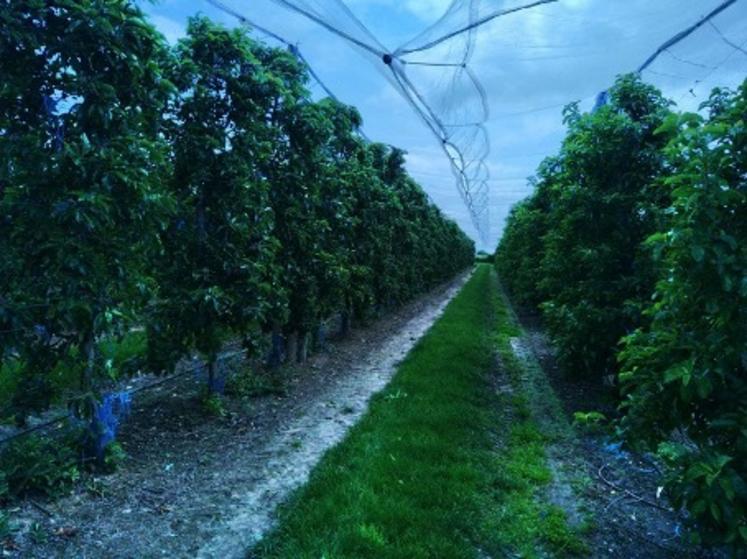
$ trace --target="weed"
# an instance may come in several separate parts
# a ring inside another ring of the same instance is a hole
[[[579,538],[577,534],[568,529],[566,516],[564,511],[558,507],[554,506],[550,506],[543,517],[541,537],[548,548],[553,550],[558,555],[564,555],[583,556],[589,552],[584,542]]]
[[[101,482],[100,478],[92,477],[86,484],[86,491],[91,495],[95,497],[102,498],[106,496],[106,488],[105,484]]]
[[[610,432],[611,428],[607,418],[604,414],[594,411],[586,412],[578,411],[573,414],[574,419],[573,424],[581,430],[591,434],[601,434]]]
[[[38,545],[46,543],[48,540],[48,534],[44,527],[38,522],[33,522],[29,530],[29,536],[32,542]]]
[[[260,373],[247,366],[242,368],[230,377],[227,382],[226,389],[226,394],[246,398],[270,395],[283,395],[288,391],[281,375],[276,372],[266,373]]]
[[[384,399],[388,401],[397,400],[407,397],[407,393],[400,390],[395,390],[397,391],[384,395]]]
[[[103,470],[108,473],[113,473],[124,461],[127,457],[127,453],[118,442],[114,441],[106,446],[104,450]]]
[[[214,393],[210,393],[203,397],[201,404],[204,411],[209,415],[215,417],[222,418],[226,417],[228,412],[225,407],[223,399],[219,394]]]
[[[8,495],[15,496],[36,492],[51,496],[67,492],[80,476],[74,447],[64,440],[56,440],[32,434],[13,441],[0,455],[0,469],[4,477]]]

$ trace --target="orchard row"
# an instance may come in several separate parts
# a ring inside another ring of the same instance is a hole
[[[571,375],[605,377],[619,385],[622,417],[618,427],[632,445],[657,451],[670,466],[667,485],[674,502],[687,508],[705,542],[730,545],[737,555],[747,549],[747,182],[747,82],[736,92],[716,89],[702,108],[705,114],[677,114],[657,90],[630,76],[620,78],[610,93],[610,103],[591,113],[582,115],[573,104],[564,111],[568,132],[559,154],[544,161],[537,174],[534,194],[514,208],[497,252],[496,265],[514,300],[526,306],[540,308],[564,369]]]
[[[297,340],[293,357],[303,358],[310,334],[329,316],[366,318],[441,283],[472,263],[474,245],[453,222],[445,218],[404,170],[404,152],[390,146],[364,143],[358,132],[362,120],[356,110],[329,99],[311,100],[306,68],[289,52],[254,41],[244,30],[228,30],[200,17],[190,20],[186,37],[171,48],[131,2],[125,0],[4,3],[0,15],[0,354],[6,404],[2,417],[14,416],[21,425],[29,413],[43,410],[65,393],[76,392],[70,406],[83,418],[95,409],[103,383],[125,376],[133,368],[107,356],[106,343],[145,331],[148,371],[169,372],[182,357],[199,352],[211,372],[227,339],[240,339],[253,356],[265,351],[258,341],[272,337],[278,358],[281,340]]]

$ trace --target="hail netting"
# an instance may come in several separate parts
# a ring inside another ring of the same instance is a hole
[[[485,243],[489,233],[488,210],[488,187],[489,171],[486,160],[490,150],[488,134],[484,124],[489,116],[488,99],[476,73],[469,65],[474,48],[478,26],[497,18],[526,8],[548,3],[554,0],[537,0],[530,4],[508,0],[481,3],[477,0],[456,0],[436,23],[397,49],[387,48],[374,36],[341,0],[273,0],[278,4],[338,36],[370,61],[405,99],[437,140],[442,151],[448,158],[458,191],[468,210],[474,226]],[[251,24],[255,15],[248,17],[215,0],[208,0],[214,5]],[[284,42],[273,31],[271,36]]]
[[[486,125],[490,112],[487,94],[471,62],[480,28],[498,18],[551,3],[551,0],[527,1],[506,0],[500,1],[454,0],[436,22],[395,50],[393,54],[398,64],[394,69],[401,91],[434,132],[451,163],[452,172],[457,182],[458,189],[469,210],[475,227],[483,238],[489,234],[489,187],[490,173],[487,161],[490,150],[490,141]]]
[[[529,0],[370,0],[326,0],[225,0],[237,12],[299,44],[310,64],[342,100],[360,107],[370,134],[381,121],[388,125],[376,131],[376,139],[403,146],[410,154],[410,171],[423,181],[436,200],[454,207],[445,194],[456,176],[457,188],[469,211],[459,215],[463,226],[469,215],[481,234],[497,240],[509,207],[532,190],[524,178],[533,174],[541,159],[555,152],[564,134],[562,106],[580,100],[582,110],[591,110],[600,92],[610,88],[618,74],[636,71],[649,61],[640,74],[685,110],[695,110],[715,85],[733,86],[744,78],[747,68],[747,0],[628,0],[616,3],[603,0],[564,0],[560,2],[534,3]],[[385,107],[370,101],[376,73],[365,72],[344,57],[349,46],[364,56],[404,99]],[[438,143],[430,149],[422,134],[409,125],[401,111],[405,106],[415,110],[426,133]],[[722,6],[722,10],[673,45],[667,42]],[[439,168],[435,155],[446,152],[450,165]],[[382,110],[396,114],[381,119]],[[486,226],[489,207],[492,231]]]

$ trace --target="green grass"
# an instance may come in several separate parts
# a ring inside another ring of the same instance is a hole
[[[497,283],[491,266],[482,265],[434,326],[405,359],[390,385],[372,400],[369,411],[342,443],[329,452],[312,473],[310,481],[281,509],[279,527],[251,552],[251,557],[335,559],[348,558],[477,558],[486,553],[492,557],[533,557],[544,551],[559,556],[581,549],[576,537],[567,526],[562,512],[543,504],[537,493],[550,479],[544,456],[544,438],[531,418],[531,412],[519,394],[496,394],[496,349],[501,329],[511,332],[516,328],[499,295]]]
[[[496,458],[498,498],[502,503],[490,521],[501,547],[511,550],[514,557],[539,557],[544,552],[556,556],[587,556],[587,550],[579,532],[588,530],[587,525],[575,530],[568,526],[564,511],[542,499],[542,488],[553,480],[546,459],[546,446],[550,443],[565,443],[572,434],[559,402],[540,367],[534,360],[522,361],[517,358],[511,346],[511,338],[522,336],[522,331],[505,298],[501,295],[497,308],[497,326],[494,345],[504,374],[511,386],[512,391],[499,393],[499,423],[506,426],[509,432],[505,451]]]

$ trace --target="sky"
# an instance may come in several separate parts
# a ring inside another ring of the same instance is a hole
[[[479,238],[457,189],[448,160],[435,137],[393,85],[380,58],[370,55],[313,21],[283,6],[283,0],[223,0],[230,8],[297,45],[317,74],[341,101],[356,106],[364,118],[363,130],[369,139],[394,145],[407,151],[407,169],[440,208],[476,240],[478,249],[494,250],[511,206],[532,192],[528,180],[544,157],[556,154],[563,137],[562,107],[577,100],[583,110],[590,110],[598,93],[610,87],[618,74],[634,71],[663,43],[721,4],[724,0],[563,0],[495,18],[475,30],[468,65],[485,93],[489,114],[486,124],[489,152],[485,160],[489,173],[489,229],[486,242]],[[320,16],[324,21],[367,44],[375,42],[391,53],[401,46],[422,44],[458,28],[468,19],[471,5],[473,19],[524,4],[529,0],[481,0],[446,0],[289,0]],[[736,87],[747,77],[747,0],[737,2],[676,46],[661,54],[641,77],[655,85],[682,110],[696,110],[715,86]],[[466,123],[482,113],[479,93],[470,80],[454,81],[451,68],[407,65],[408,76],[438,114],[449,122]],[[199,13],[232,28],[239,23],[204,0],[141,1],[140,5],[163,35],[172,43],[184,35],[188,18]],[[466,46],[467,33],[406,59],[433,62],[460,62]],[[325,96],[319,87],[309,84],[315,98]]]

